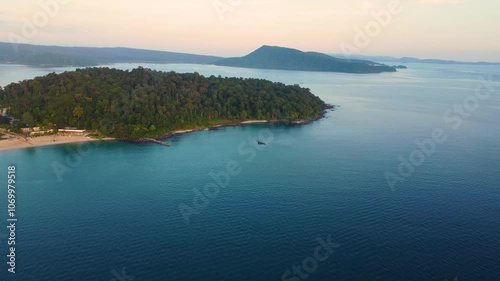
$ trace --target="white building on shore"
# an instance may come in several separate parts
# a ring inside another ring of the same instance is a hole
[[[74,128],[67,128],[63,129],[59,129],[58,131],[59,135],[70,136],[84,136],[87,134],[86,130],[81,130]]]

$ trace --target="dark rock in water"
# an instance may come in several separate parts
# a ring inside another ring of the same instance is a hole
[[[325,107],[325,110],[335,111],[336,110],[341,106],[339,105],[331,105],[327,104]]]

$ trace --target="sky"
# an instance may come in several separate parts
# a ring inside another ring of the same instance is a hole
[[[0,0],[0,41],[47,45],[103,47],[127,47],[212,55],[228,57],[245,55],[263,45],[283,46],[308,51],[342,54],[383,55],[401,57],[435,58],[468,61],[500,61],[500,0],[266,0],[189,0],[183,1],[161,0],[84,0]]]

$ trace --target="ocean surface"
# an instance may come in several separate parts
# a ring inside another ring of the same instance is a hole
[[[169,148],[152,144],[132,144],[114,141],[82,145],[65,145],[0,152],[0,280],[165,281],[311,280],[374,281],[428,280],[493,281],[500,279],[500,66],[409,64],[409,69],[393,73],[365,75],[244,69],[199,65],[162,65],[140,64],[153,69],[214,75],[261,78],[306,87],[325,101],[341,107],[310,125],[288,127],[259,124],[192,133],[173,137]],[[7,169],[15,164],[17,177],[16,274],[7,273]],[[48,69],[0,64],[0,85],[71,69]],[[118,64],[110,67],[132,69],[139,64]],[[256,146],[257,140],[266,140],[267,146]]]

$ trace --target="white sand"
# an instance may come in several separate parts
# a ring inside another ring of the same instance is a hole
[[[172,132],[172,134],[183,134],[193,132],[196,130],[192,129],[190,130],[180,130]]]
[[[19,149],[31,147],[35,147],[53,145],[72,143],[78,143],[92,141],[98,141],[98,139],[93,139],[89,137],[83,136],[67,136],[52,135],[46,136],[32,138],[28,138],[28,142],[23,138],[16,138],[4,139],[0,140],[0,151],[3,151]]]
[[[262,123],[268,123],[268,121],[266,120],[250,120],[248,121],[244,121],[240,123],[243,124],[247,124]]]

